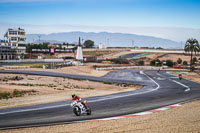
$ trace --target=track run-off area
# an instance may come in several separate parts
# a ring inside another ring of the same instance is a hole
[[[85,98],[88,102],[88,104],[92,109],[92,115],[88,116],[86,115],[78,116],[80,117],[75,116],[70,106],[71,100],[60,102],[50,103],[31,106],[20,107],[18,108],[0,109],[0,129],[9,129],[27,127],[41,126],[58,124],[71,123],[89,120],[101,119],[106,118],[122,116],[146,111],[155,109],[171,105],[185,102],[193,100],[200,98],[200,84],[186,79],[179,80],[177,76],[172,75],[167,71],[143,70],[127,70],[111,71],[106,75],[102,77],[97,77],[78,75],[59,73],[54,72],[34,71],[7,70],[6,70],[0,70],[0,73],[20,74],[33,75],[48,76],[68,78],[86,80],[101,82],[105,82],[126,83],[143,85],[143,88],[133,91],[119,93],[110,95]]]

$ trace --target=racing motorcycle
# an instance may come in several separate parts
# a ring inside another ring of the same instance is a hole
[[[182,78],[182,74],[179,74],[179,80],[183,79]]]
[[[81,116],[79,115],[83,114],[91,115],[91,108],[87,107],[87,109],[85,108],[83,104],[79,101],[75,100],[75,102],[74,100],[71,104],[72,109],[73,107],[73,111],[76,116]],[[84,103],[86,104],[87,102],[85,99]]]

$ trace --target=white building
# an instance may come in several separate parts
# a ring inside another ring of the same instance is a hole
[[[16,49],[17,53],[20,54],[24,54],[26,51],[26,45],[25,41],[26,39],[25,34],[25,30],[20,28],[16,29],[8,29],[4,36],[7,40],[6,41],[8,42],[8,46],[11,46],[12,49]]]
[[[107,47],[101,43],[99,43],[99,49],[106,49]]]
[[[83,56],[82,47],[80,46],[79,45],[77,49],[76,60],[81,61],[83,61]]]

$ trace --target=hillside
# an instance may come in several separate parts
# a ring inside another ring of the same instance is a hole
[[[56,43],[60,42],[60,43],[64,42],[75,43],[77,42],[79,37],[84,38],[82,39],[87,40],[89,39],[94,41],[96,46],[97,45],[100,43],[101,43],[108,46],[109,47],[131,47],[135,46],[142,47],[154,47],[173,48],[180,48],[181,46],[181,44],[177,42],[166,39],[153,37],[151,36],[146,36],[131,34],[117,33],[99,32],[101,33],[87,32],[89,33],[83,32],[64,32],[62,33],[42,34],[28,34],[26,35],[27,39],[27,43],[34,42],[38,42],[38,35],[41,35],[40,40],[41,38],[41,42],[45,42]]]

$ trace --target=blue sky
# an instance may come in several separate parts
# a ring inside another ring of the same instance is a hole
[[[27,34],[36,33],[48,34],[58,32],[80,31],[87,32],[117,32],[153,36],[169,39],[180,42],[192,37],[195,38],[200,39],[200,0],[0,0],[0,40],[8,28],[15,28],[20,27],[25,28]]]
[[[194,28],[200,28],[200,0],[0,0],[0,22],[27,24],[45,25],[60,24],[82,25],[105,26],[136,26],[161,27],[171,27]]]

